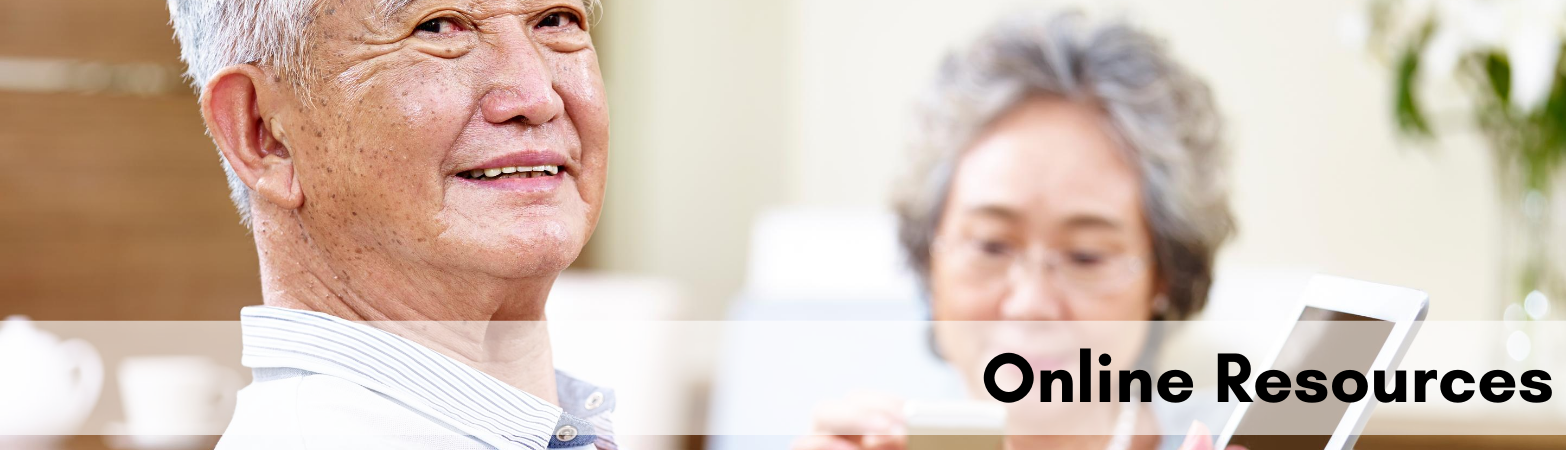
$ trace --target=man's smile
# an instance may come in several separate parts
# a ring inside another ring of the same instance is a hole
[[[482,181],[510,178],[531,178],[549,176],[555,176],[560,170],[560,166],[554,165],[542,165],[538,166],[510,166],[499,168],[476,169],[466,172],[459,173],[458,176],[466,179]]]
[[[527,191],[548,191],[561,184],[566,177],[571,174],[572,167],[566,156],[559,153],[547,151],[523,151],[494,158],[459,170],[453,176],[469,183],[488,188]]]

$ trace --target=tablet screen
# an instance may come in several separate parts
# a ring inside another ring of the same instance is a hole
[[[1284,344],[1271,368],[1289,374],[1292,390],[1305,388],[1294,384],[1296,375],[1305,370],[1320,370],[1328,377],[1320,383],[1329,391],[1326,400],[1310,404],[1293,395],[1278,403],[1263,402],[1252,394],[1253,402],[1242,418],[1229,444],[1254,449],[1320,449],[1326,446],[1350,405],[1331,395],[1332,377],[1345,369],[1367,374],[1394,327],[1395,323],[1357,315],[1307,306]],[[1366,401],[1373,401],[1372,382],[1351,388],[1352,382],[1344,388],[1366,390]]]

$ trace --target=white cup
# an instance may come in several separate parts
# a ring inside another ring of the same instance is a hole
[[[233,370],[202,356],[143,356],[124,358],[119,367],[119,382],[125,415],[124,433],[134,435],[217,435],[222,433],[233,413],[235,397],[242,383],[239,375]]]

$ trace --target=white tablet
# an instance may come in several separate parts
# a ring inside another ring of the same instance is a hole
[[[1327,378],[1326,387],[1330,392],[1334,375],[1344,370],[1358,371],[1370,380],[1375,370],[1395,370],[1424,318],[1428,307],[1428,295],[1421,291],[1330,276],[1315,276],[1307,285],[1298,319],[1283,343],[1265,363],[1253,369],[1253,379],[1266,369],[1277,369],[1292,377],[1304,370],[1323,371]],[[1369,417],[1375,402],[1373,382],[1358,386],[1366,395],[1359,401],[1344,403],[1328,393],[1325,401],[1306,402],[1293,395],[1275,404],[1263,401],[1253,393],[1251,402],[1239,403],[1213,448],[1221,449],[1233,444],[1263,450],[1294,448],[1329,449],[1351,448]],[[1353,384],[1344,382],[1344,391]]]

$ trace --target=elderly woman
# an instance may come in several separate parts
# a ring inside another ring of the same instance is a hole
[[[608,150],[608,118],[605,92],[589,30],[593,0],[169,0],[172,20],[192,82],[201,90],[200,110],[222,160],[237,207],[254,234],[260,267],[262,303],[241,312],[245,365],[253,369],[254,381],[238,395],[237,411],[218,448],[614,448],[607,417],[614,403],[611,393],[556,371],[543,321],[548,292],[558,275],[576,258],[596,226],[604,191]]]
[[[976,398],[989,399],[981,373],[991,357],[1006,352],[1021,354],[1035,370],[1076,369],[1079,347],[1115,356],[1105,370],[1117,371],[1148,364],[1158,340],[1153,321],[1186,319],[1203,307],[1211,283],[1215,251],[1234,231],[1223,178],[1224,157],[1219,118],[1206,85],[1170,57],[1160,40],[1122,23],[1092,24],[1076,13],[1047,16],[1023,16],[1002,22],[971,47],[947,58],[922,106],[914,169],[898,201],[902,244],[927,293],[933,319],[935,350],[964,375],[967,391]],[[1041,403],[1030,398],[1008,406],[1007,449],[1072,448],[1146,449],[1159,446],[1163,434],[1182,434],[1187,430],[1160,430],[1150,407],[1139,403]],[[824,407],[816,419],[819,434],[800,439],[797,448],[899,448],[906,443],[899,400],[859,398]],[[1046,321],[1095,321],[1074,327]]]

